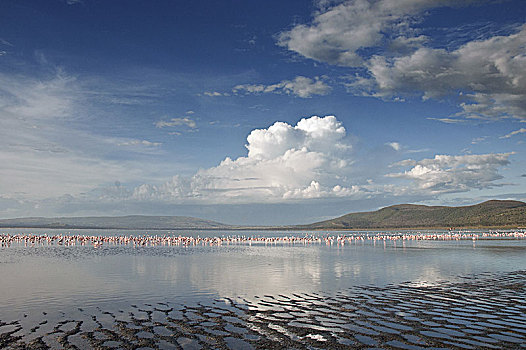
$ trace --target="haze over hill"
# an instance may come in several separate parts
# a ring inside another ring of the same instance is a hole
[[[519,201],[507,201],[491,200],[476,205],[456,207],[403,204],[391,206],[372,212],[362,212],[349,214],[333,219],[306,225],[297,226],[297,228],[312,229],[368,229],[377,228],[381,229],[400,228],[425,228],[437,227],[446,228],[453,227],[457,228],[466,227],[509,227],[526,226],[526,203]]]
[[[228,229],[230,226],[213,221],[190,217],[182,216],[153,216],[131,215],[129,216],[109,217],[71,217],[49,218],[38,217],[9,219],[0,220],[0,227],[50,228],[91,228],[124,229]]]
[[[371,212],[364,212],[352,213],[333,219],[306,225],[282,226],[240,226],[223,224],[219,222],[184,216],[149,216],[135,215],[115,217],[71,217],[49,218],[37,217],[0,220],[0,227],[43,228],[142,229],[195,229],[199,230],[272,229],[284,229],[288,230],[299,229],[311,230],[332,229],[384,229],[407,228],[428,228],[499,227],[519,227],[526,226],[526,203],[518,201],[504,201],[492,200],[480,204],[459,207],[433,206],[406,204],[395,205]]]

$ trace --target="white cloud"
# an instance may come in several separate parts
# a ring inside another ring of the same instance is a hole
[[[78,89],[75,83],[75,78],[67,75],[60,71],[54,76],[46,80],[28,79],[24,77],[8,75],[0,73],[0,79],[2,82],[0,89],[1,107],[4,114],[11,119],[15,118],[23,122],[51,120],[67,117],[73,105],[78,99]]]
[[[389,142],[385,144],[390,147],[394,150],[396,151],[400,151],[402,147],[401,147],[400,143],[396,142]]]
[[[119,142],[118,145],[121,146],[139,146],[154,147],[158,147],[162,145],[162,143],[156,142],[152,142],[147,140],[143,140],[131,139],[132,140],[127,140]]]
[[[387,177],[405,179],[413,181],[415,188],[408,188],[407,190],[421,191],[419,193],[434,195],[453,192],[464,192],[473,189],[481,189],[499,186],[500,185],[494,182],[503,178],[498,172],[498,169],[509,164],[509,156],[513,153],[502,153],[498,154],[466,155],[457,156],[445,155],[437,155],[433,158],[423,159],[419,161],[409,160],[405,160],[394,165],[412,168],[401,173],[394,173],[386,175]]]
[[[42,141],[38,151],[36,142],[22,143],[0,148],[0,158],[5,166],[0,169],[0,197],[6,203],[20,202],[19,209],[29,211],[36,206],[94,214],[103,205],[108,208],[138,208],[154,204],[159,206],[196,204],[203,205],[265,203],[285,203],[313,199],[346,198],[359,201],[383,198],[398,200],[435,197],[445,193],[462,192],[499,186],[498,180],[503,177],[497,171],[509,163],[510,153],[498,154],[454,156],[439,155],[429,159],[403,161],[393,165],[409,169],[383,176],[386,172],[384,166],[376,164],[374,170],[355,169],[352,149],[347,140],[345,127],[335,116],[318,117],[303,118],[295,124],[276,122],[267,128],[255,129],[247,137],[247,155],[232,159],[227,157],[216,166],[200,170],[189,176],[176,175],[167,181],[156,178],[156,169],[120,160],[115,162],[83,154],[63,143],[54,143],[43,134],[37,133],[36,141]],[[161,144],[142,139],[108,138],[90,138],[91,143],[101,143],[101,149],[120,145],[143,149],[143,154]],[[73,139],[86,139],[86,135],[58,125],[60,136],[73,133]],[[398,142],[391,142],[386,145],[395,149],[404,149]],[[108,187],[103,184],[113,183],[116,178],[129,185],[116,184]],[[77,109],[65,110],[62,115],[68,115]],[[0,139],[0,145],[5,146],[6,139]],[[145,180],[149,171],[152,180]],[[399,182],[409,181],[409,185],[399,184]]]
[[[14,45],[8,41],[2,38],[0,38],[0,44],[8,46],[13,47]]]
[[[435,0],[407,0],[399,1],[381,0],[377,1],[357,0],[350,0],[332,7],[322,6],[321,10],[315,13],[312,24],[308,25],[302,24],[294,26],[291,30],[280,33],[278,44],[305,57],[318,61],[343,66],[355,67],[363,65],[363,57],[359,49],[382,45],[386,32],[395,33],[396,40],[392,41],[393,49],[400,51],[404,46],[417,47],[427,40],[424,36],[414,34],[409,25],[416,15],[425,9],[439,5],[448,5],[453,1]]]
[[[158,128],[173,127],[180,126],[185,126],[193,129],[197,127],[196,122],[192,119],[188,117],[183,117],[181,118],[172,118],[168,121],[164,120],[157,121],[154,125]]]
[[[88,128],[91,114],[81,83],[75,78],[58,69],[56,73],[48,77],[32,78],[21,75],[0,73],[0,155],[0,195],[22,201],[34,200],[70,194],[75,196],[115,179],[126,181],[139,178],[156,177],[151,169],[129,159],[112,160],[107,154],[117,150],[119,142],[137,145],[130,149],[134,154],[142,152],[142,148],[155,146],[155,143],[144,140],[118,139],[91,133]],[[87,119],[89,123],[83,123],[83,119]]]
[[[228,96],[228,94],[226,94],[219,92],[215,91],[211,92],[207,91],[203,93],[205,94],[204,95],[212,97],[224,96]]]
[[[314,116],[300,120],[295,126],[282,122],[277,122],[266,129],[254,129],[247,138],[247,156],[232,159],[227,157],[218,166],[200,170],[190,178],[175,177],[171,180],[161,185],[144,184],[134,189],[131,198],[140,200],[191,201],[205,200],[212,203],[263,202],[277,202],[289,199],[348,196],[359,194],[358,187],[345,187],[345,178],[349,171],[351,162],[348,155],[351,146],[345,142],[346,130],[334,116],[319,117]]]
[[[450,124],[457,124],[464,123],[467,121],[462,119],[448,118],[434,118],[430,117],[426,119],[432,120],[439,121],[443,123]]]
[[[526,121],[526,26],[516,29],[514,33],[473,40],[451,50],[429,47],[432,43],[411,26],[429,9],[436,7],[477,5],[483,1],[414,0],[393,1],[388,0],[349,0],[331,7],[332,2],[322,4],[310,24],[300,24],[280,34],[278,44],[304,57],[335,65],[363,68],[365,72],[352,77],[352,82],[344,85],[354,94],[401,100],[406,95],[417,95],[424,99],[437,98],[460,94],[458,105],[460,112],[448,118],[436,119],[448,123],[453,123],[462,118],[471,119],[493,120],[512,117]]]
[[[331,87],[324,82],[323,78],[317,77],[313,79],[302,76],[298,76],[292,80],[284,80],[278,83],[269,85],[255,84],[244,84],[235,86],[232,91],[235,94],[242,92],[249,94],[272,93],[294,95],[303,98],[308,98],[314,95],[326,95],[331,91]]]
[[[502,138],[510,138],[515,135],[523,133],[526,133],[526,128],[520,128],[520,129],[513,131],[508,134],[501,137]]]
[[[502,178],[498,170],[508,164],[511,153],[455,156],[451,155],[437,155],[433,158],[418,160],[407,159],[390,166],[410,168],[402,172],[386,174],[376,167],[374,176],[379,182],[368,177],[366,181],[354,178],[353,160],[348,153],[351,147],[345,140],[346,130],[334,116],[303,118],[295,125],[277,121],[268,128],[253,130],[247,137],[247,155],[234,159],[227,157],[217,166],[200,170],[191,177],[174,176],[171,180],[159,185],[143,184],[129,191],[125,200],[187,204],[192,203],[224,204],[243,203],[278,203],[296,200],[345,197],[360,200],[368,198],[431,198],[445,193],[466,192],[475,189],[487,189],[503,185],[497,182]],[[402,146],[397,141],[385,144],[395,150],[401,150]],[[387,179],[397,179],[409,181],[408,185],[393,182],[385,183]]]
[[[372,57],[367,64],[372,79],[373,91],[378,97],[388,97],[414,93],[421,94],[424,99],[446,96],[454,91],[461,91],[460,97],[466,101],[459,104],[462,111],[454,116],[482,119],[496,119],[507,117],[526,119],[526,54],[524,50],[526,43],[526,26],[519,31],[507,36],[498,36],[483,40],[470,42],[451,52],[442,49],[420,48],[408,56],[390,58],[379,56]]]
[[[480,136],[482,137],[477,137],[472,139],[471,144],[478,144],[484,142],[488,140],[489,136]]]
[[[364,188],[359,186],[343,187],[339,185],[336,185],[331,188],[324,187],[320,185],[320,183],[316,181],[312,181],[309,186],[304,188],[300,188],[289,190],[283,194],[283,199],[305,199],[318,198],[341,197],[364,197]]]

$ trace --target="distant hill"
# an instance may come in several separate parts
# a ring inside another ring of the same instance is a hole
[[[153,216],[131,215],[130,216],[110,217],[69,217],[49,218],[37,217],[10,219],[0,220],[0,227],[23,228],[65,228],[120,229],[227,229],[231,226],[215,222],[191,217],[179,216]]]
[[[526,203],[519,201],[509,201],[491,200],[476,205],[456,207],[440,206],[432,206],[405,204],[391,206],[372,212],[361,212],[348,214],[337,218],[307,225],[294,226],[298,229],[374,229],[415,228],[447,228],[452,227],[456,228],[499,227],[526,227]]]
[[[218,222],[183,216],[148,216],[136,215],[113,217],[67,217],[51,218],[35,217],[0,220],[0,228],[58,228],[73,229],[78,228],[101,229],[124,229],[137,230],[156,229],[179,230],[284,230],[378,229],[415,228],[450,228],[517,227],[526,227],[526,203],[518,201],[505,201],[491,200],[477,205],[457,207],[416,205],[410,204],[395,205],[371,212],[361,212],[348,214],[337,218],[307,225],[297,225],[273,227],[269,226],[235,226],[223,224]]]

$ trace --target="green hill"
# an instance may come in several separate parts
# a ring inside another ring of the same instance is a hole
[[[511,227],[526,227],[526,203],[518,201],[507,201],[491,200],[476,205],[456,207],[403,204],[388,207],[372,212],[351,213],[337,218],[307,225],[295,226],[299,229],[380,229],[403,228],[447,228],[452,227],[456,228]]]
[[[272,230],[351,229],[385,229],[408,228],[451,228],[518,227],[526,227],[526,203],[518,201],[504,201],[492,200],[477,205],[457,207],[416,205],[410,204],[395,205],[372,212],[362,212],[349,214],[333,219],[306,225],[282,226],[278,227],[264,226],[235,226],[223,224],[218,222],[183,216],[149,216],[135,215],[115,217],[67,217],[51,218],[35,217],[0,220],[0,227],[23,228],[60,228],[71,229],[78,228],[101,229],[129,229],[133,230],[160,229],[174,230],[178,229],[201,230]]]

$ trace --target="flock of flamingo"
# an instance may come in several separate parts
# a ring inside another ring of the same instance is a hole
[[[64,234],[10,234],[6,233],[0,234],[0,247],[8,247],[12,245],[22,246],[91,246],[95,248],[106,246],[132,246],[139,247],[152,246],[192,246],[253,245],[291,245],[298,244],[307,245],[312,244],[343,245],[367,241],[375,243],[379,241],[395,241],[456,240],[504,239],[526,239],[526,230],[516,230],[512,231],[493,231],[483,232],[473,231],[421,232],[407,233],[382,232],[354,233],[333,235],[329,234],[309,234],[298,236],[271,237],[238,235],[209,237],[172,235],[114,235],[110,236],[100,235]]]

